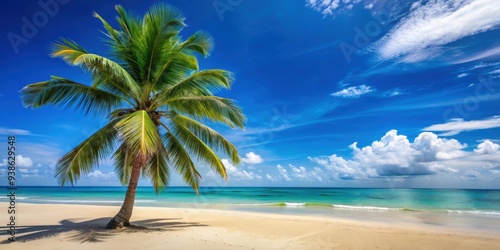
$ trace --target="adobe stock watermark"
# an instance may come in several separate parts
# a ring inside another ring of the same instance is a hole
[[[229,11],[230,12],[234,11],[235,8],[243,2],[243,0],[214,0],[213,2],[213,6],[219,17],[220,21],[224,21],[224,14]]]
[[[247,152],[258,152],[259,150],[256,146],[269,143],[273,141],[275,136],[275,131],[286,128],[290,125],[290,121],[293,116],[289,115],[287,109],[287,105],[284,105],[281,110],[281,111],[276,107],[272,109],[273,115],[270,120],[268,124],[262,130],[251,137],[247,137],[244,143],[245,146],[243,146]]]
[[[458,103],[457,103],[445,111],[442,118],[446,121],[450,120],[452,118],[456,118],[458,117],[466,119],[474,112],[478,110],[480,106],[480,101],[492,95],[500,89],[500,82],[494,81],[494,77],[490,75],[484,77],[480,76],[478,79],[479,83],[475,85],[474,94],[470,96],[465,97]]]
[[[271,119],[269,123],[269,130],[259,133],[258,138],[259,142],[273,141],[274,137],[274,130],[279,128],[288,126],[290,123],[290,119],[289,121],[290,116],[287,112],[287,105],[283,106],[282,111],[280,111],[276,108],[273,108],[272,112],[273,110],[274,115]]]
[[[40,29],[46,26],[49,22],[50,18],[52,18],[58,14],[61,6],[67,4],[71,0],[41,0],[37,2],[41,9],[33,14],[30,18],[24,16],[20,19],[23,24],[20,31],[16,32],[10,32],[6,35],[16,55],[19,51],[19,47],[20,45],[29,43],[30,39],[34,38],[38,33]]]
[[[187,204],[187,207],[181,210],[183,217],[188,221],[192,219],[191,217],[195,215],[199,215],[200,213],[199,209],[207,209],[214,208],[210,205],[216,205],[217,199],[222,191],[221,187],[225,185],[224,180],[218,179],[209,178],[207,182],[203,181],[199,189],[199,195],[192,198],[191,202]]]

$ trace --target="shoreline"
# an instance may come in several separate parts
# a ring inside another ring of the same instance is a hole
[[[500,249],[500,231],[487,232],[435,226],[422,224],[402,223],[398,221],[388,222],[365,221],[346,218],[336,218],[312,215],[298,215],[226,210],[183,208],[135,207],[131,223],[135,227],[117,230],[104,230],[106,223],[118,210],[119,206],[73,205],[65,204],[40,204],[18,203],[17,214],[16,242],[8,245],[11,249],[32,248],[47,248],[90,247],[100,249],[122,247],[135,249],[144,248],[161,248],[166,241],[170,247],[178,247],[232,249],[259,249],[280,248],[303,249],[348,248],[413,248],[464,249]],[[8,236],[4,232],[0,241],[5,245]],[[7,203],[1,202],[0,208],[5,211]],[[1,217],[3,222],[8,219],[6,211]]]

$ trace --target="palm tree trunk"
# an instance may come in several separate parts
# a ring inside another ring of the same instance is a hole
[[[143,156],[138,155],[134,160],[133,166],[130,178],[129,183],[124,202],[121,208],[117,214],[108,223],[106,229],[114,229],[119,228],[130,225],[129,221],[132,215],[135,200],[136,192],[137,187],[140,175],[140,171],[145,161]]]

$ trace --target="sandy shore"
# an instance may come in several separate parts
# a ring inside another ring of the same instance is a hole
[[[401,225],[397,223],[386,224],[304,216],[267,214],[220,210],[169,208],[154,208],[136,207],[132,220],[133,228],[114,230],[103,229],[110,217],[117,212],[119,207],[103,206],[19,204],[16,212],[17,226],[16,243],[8,243],[5,225],[2,229],[0,249],[156,249],[371,249],[500,249],[500,232],[482,233],[439,229],[428,227]],[[0,216],[3,226],[9,220],[6,203],[0,203],[1,211],[6,211]]]

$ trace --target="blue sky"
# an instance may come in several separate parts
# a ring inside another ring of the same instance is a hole
[[[215,38],[215,49],[209,59],[200,59],[200,68],[222,68],[235,72],[236,80],[233,89],[218,94],[237,100],[248,119],[245,130],[233,130],[220,126],[214,126],[238,147],[244,163],[236,167],[224,159],[230,180],[226,184],[201,163],[199,167],[204,179],[204,185],[259,186],[394,187],[500,188],[500,68],[500,5],[494,0],[426,1],[355,0],[255,1],[246,0],[184,1],[167,1],[184,12],[188,26],[181,34],[186,37],[198,30],[208,31]],[[0,132],[6,145],[8,135],[17,135],[18,185],[56,185],[54,166],[58,158],[105,124],[106,120],[52,107],[33,110],[22,106],[18,91],[28,84],[46,80],[53,74],[88,83],[91,79],[80,70],[48,56],[51,43],[62,37],[77,41],[89,51],[104,55],[109,52],[102,41],[101,23],[91,15],[94,10],[110,21],[115,17],[114,5],[119,4],[141,15],[154,1],[95,1],[45,0],[37,1],[17,0],[4,3],[0,15],[2,20],[0,46],[2,56],[0,102],[1,107]],[[103,161],[95,171],[79,181],[77,185],[119,185],[110,161]],[[0,163],[0,185],[6,185],[6,160]],[[184,185],[179,177],[174,175],[171,185]],[[148,185],[148,180],[142,180],[141,185]]]

